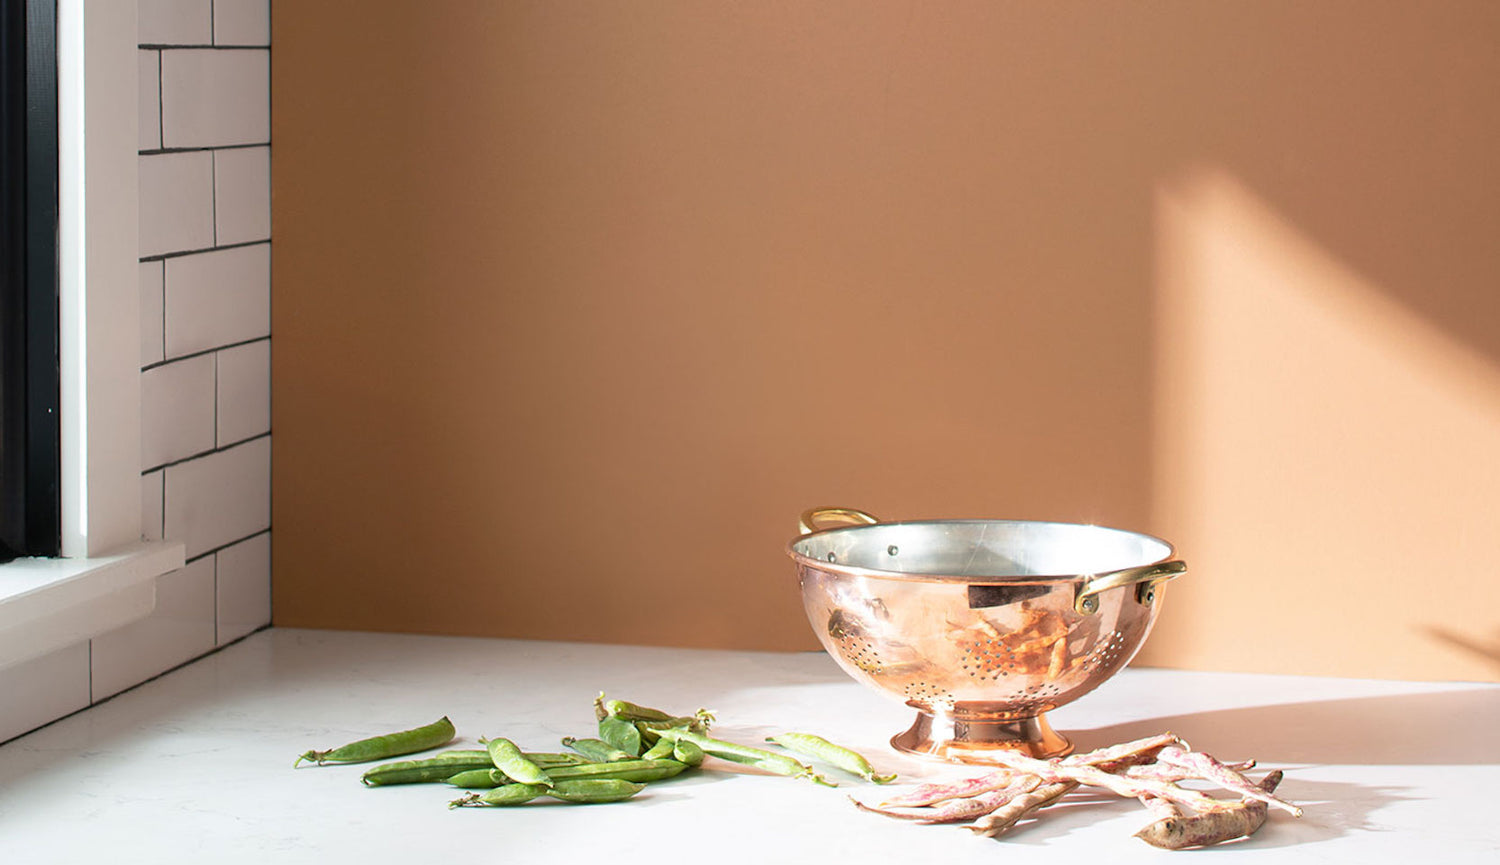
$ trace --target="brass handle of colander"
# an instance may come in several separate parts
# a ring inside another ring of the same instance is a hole
[[[1154,586],[1172,579],[1186,572],[1186,564],[1179,559],[1155,564],[1129,568],[1091,576],[1081,584],[1075,597],[1074,610],[1082,615],[1091,615],[1099,610],[1098,595],[1109,590],[1138,583],[1137,599],[1143,604],[1148,606],[1155,601]]]
[[[799,534],[803,535],[839,525],[871,525],[880,522],[877,518],[865,512],[856,509],[839,507],[816,507],[803,512],[799,519]],[[834,525],[824,525],[830,522]]]

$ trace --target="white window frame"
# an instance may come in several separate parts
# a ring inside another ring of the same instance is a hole
[[[51,652],[146,616],[155,608],[155,578],[184,564],[184,545],[176,541],[141,541],[140,300],[138,278],[137,0],[59,0],[57,8],[58,79],[62,558],[22,559],[0,566],[0,668]]]

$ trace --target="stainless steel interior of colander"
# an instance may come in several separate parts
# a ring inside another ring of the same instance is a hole
[[[807,535],[791,543],[791,551],[816,561],[850,568],[883,571],[897,577],[914,578],[948,576],[961,578],[992,577],[1002,578],[1061,577],[1102,573],[1159,562],[1171,555],[1172,547],[1163,540],[1142,534],[1099,526],[1051,522],[988,520],[940,520],[919,522],[892,522],[832,529]]]

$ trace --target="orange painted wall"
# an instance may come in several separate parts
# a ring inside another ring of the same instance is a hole
[[[1194,668],[1494,680],[1500,672],[1500,519],[1500,167],[1500,8],[1491,3],[1135,4],[584,2],[329,2],[278,4],[274,22],[274,615],[278,625],[702,646],[814,648],[783,548],[803,507],[837,502],[893,518],[983,516],[1098,522],[1157,533],[1175,542],[1194,570],[1171,590],[1143,662]]]

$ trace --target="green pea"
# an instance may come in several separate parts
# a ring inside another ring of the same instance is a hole
[[[896,775],[876,775],[873,768],[867,759],[853,750],[836,745],[821,737],[805,733],[782,733],[766,739],[809,758],[820,760],[869,781],[880,784],[890,783],[896,779]]]
[[[482,794],[470,794],[450,802],[449,809],[466,806],[509,806],[522,804],[536,798],[547,790],[546,786],[512,783],[488,790]]]
[[[545,792],[550,797],[576,804],[588,804],[616,802],[631,798],[645,788],[645,784],[616,779],[579,779],[575,780],[560,780]]]
[[[454,738],[456,728],[446,716],[430,724],[417,728],[355,741],[339,747],[322,751],[310,750],[297,757],[294,768],[304,761],[315,761],[319,766],[330,762],[339,763],[366,762],[423,751],[446,744]]]
[[[564,746],[574,750],[592,762],[609,762],[633,759],[633,755],[610,744],[600,739],[593,738],[581,739],[570,737],[565,737],[560,741]]]
[[[398,761],[379,765],[368,770],[361,776],[361,782],[367,786],[387,786],[399,784],[441,782],[458,773],[475,769],[493,769],[493,762],[486,756],[482,761],[467,757],[438,757],[421,760]]]
[[[640,756],[642,748],[642,735],[633,722],[617,717],[610,716],[598,721],[599,738],[610,746],[632,757]]]
[[[675,742],[687,741],[696,746],[707,755],[791,777],[806,778],[818,784],[834,787],[839,785],[815,773],[811,768],[786,755],[711,738],[684,728],[667,728],[660,731],[662,737],[671,739]]]
[[[541,768],[524,756],[523,752],[511,740],[501,737],[486,741],[486,747],[494,767],[518,783],[551,786],[551,780]]]

